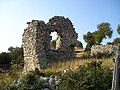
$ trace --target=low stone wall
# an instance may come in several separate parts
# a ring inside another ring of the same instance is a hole
[[[94,56],[92,55],[97,55],[99,53],[106,53],[111,54],[112,53],[116,53],[117,47],[118,46],[110,45],[93,45],[91,48],[91,55]]]

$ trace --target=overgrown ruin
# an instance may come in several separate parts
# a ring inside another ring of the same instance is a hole
[[[34,70],[36,69],[34,68],[38,68],[39,70],[47,66],[50,61],[53,60],[68,58],[73,58],[75,57],[74,50],[75,45],[76,47],[77,42],[78,34],[76,33],[72,23],[68,18],[64,18],[63,16],[54,16],[53,18],[49,19],[49,21],[46,25],[44,21],[34,20],[30,21],[32,22],[27,22],[28,26],[24,31],[22,40],[23,44],[24,56],[24,72],[28,72]],[[52,37],[50,36],[51,32],[55,32],[53,31],[57,32],[56,46],[55,50],[51,49],[50,44],[50,40],[51,42]]]

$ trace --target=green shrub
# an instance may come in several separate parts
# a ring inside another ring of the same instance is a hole
[[[24,76],[22,78],[20,81],[20,83],[18,85],[18,90],[35,90],[42,87],[39,86],[42,86],[43,83],[44,82],[40,80],[40,75],[39,74],[35,74],[37,73],[33,71],[34,72],[31,72]]]
[[[22,77],[19,81],[20,82],[15,84],[11,83],[10,83],[6,85],[3,85],[5,86],[0,89],[5,90],[34,90],[41,89],[41,87],[44,82],[44,81],[40,79],[41,76],[35,72],[33,71],[31,72],[30,72],[27,74],[23,76]]]
[[[57,90],[99,90],[103,89],[101,90],[106,90],[111,88],[112,78],[112,70],[108,69],[105,69],[101,68],[101,62],[93,62],[89,64],[88,63],[87,67],[81,67],[77,70],[75,71],[71,71],[67,73],[61,74],[59,78],[59,82],[58,85]]]

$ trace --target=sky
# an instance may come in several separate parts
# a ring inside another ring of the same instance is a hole
[[[116,29],[117,29],[117,25],[120,24],[120,9],[119,11],[120,5],[120,0],[0,0],[0,52],[6,52],[10,46],[16,47],[16,46],[20,47],[22,44],[22,34],[27,26],[26,22],[28,22],[32,20],[42,20],[46,22],[47,24],[48,20],[54,16],[63,16],[66,18],[68,17],[72,22],[74,26],[75,30],[78,34],[78,40],[82,42],[84,46],[84,48],[86,44],[83,39],[83,35],[85,35],[88,31],[93,32],[97,30],[97,25],[103,22],[108,22],[110,23],[113,30],[113,35],[111,39],[109,39],[103,40],[102,44],[106,44],[106,42],[112,42],[114,38],[120,37],[120,35],[118,35]],[[53,38],[55,38],[54,35]]]

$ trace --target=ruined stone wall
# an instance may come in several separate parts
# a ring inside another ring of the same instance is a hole
[[[51,18],[47,24],[46,25],[44,21],[34,20],[30,21],[32,22],[27,22],[28,26],[24,31],[22,40],[23,44],[24,56],[24,72],[29,72],[27,71],[35,70],[35,68],[38,68],[40,70],[42,68],[46,67],[48,63],[52,60],[57,59],[67,58],[71,58],[75,57],[74,52],[74,47],[76,46],[77,42],[77,38],[78,36],[74,29],[71,21],[67,18],[65,18],[61,16],[56,16],[52,18]],[[57,32],[56,49],[57,50],[52,50],[50,46],[50,42],[52,38],[50,35],[52,31],[53,33],[54,31]]]
[[[91,55],[97,55],[97,53],[109,53],[107,54],[115,53],[117,49],[117,46],[111,45],[93,45],[91,48]]]

